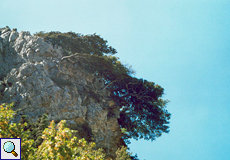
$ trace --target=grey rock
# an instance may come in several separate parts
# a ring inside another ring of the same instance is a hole
[[[0,36],[0,54],[3,53],[3,43],[1,41],[2,38]]]
[[[11,31],[9,38],[9,42],[12,42],[16,40],[16,39],[19,35],[17,31],[13,31],[12,33]]]
[[[3,33],[2,31],[1,38],[3,39],[3,43],[7,43],[9,39],[10,33],[12,32],[8,31],[5,31],[5,29]]]
[[[39,116],[45,113],[49,114],[49,121],[53,120],[57,123],[61,120],[66,120],[68,127],[79,131],[78,135],[80,139],[88,136],[92,136],[98,148],[105,148],[107,155],[113,158],[115,157],[115,151],[118,149],[122,134],[121,133],[117,118],[119,118],[119,108],[115,106],[112,100],[105,99],[110,96],[109,91],[103,92],[103,98],[96,98],[90,95],[87,86],[91,86],[97,91],[105,85],[97,80],[93,81],[92,82],[93,76],[80,70],[77,65],[72,63],[74,60],[63,59],[63,52],[62,48],[56,45],[54,46],[46,42],[41,38],[35,36],[31,36],[29,32],[23,32],[18,33],[16,29],[12,30],[6,28],[1,31],[0,47],[4,45],[4,54],[0,54],[0,103],[8,103],[15,102],[14,110],[18,111],[16,116],[11,122],[19,122],[21,115],[28,115],[31,121],[35,122]],[[85,132],[83,129],[87,127],[90,132]],[[90,133],[92,135],[84,135]]]
[[[3,81],[0,81],[0,92],[4,91],[5,88],[4,83]]]
[[[2,28],[1,33],[2,34],[6,33],[6,32],[10,31],[10,28],[8,27],[4,27],[6,28]]]

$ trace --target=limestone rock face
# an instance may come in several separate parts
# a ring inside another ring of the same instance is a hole
[[[68,127],[79,131],[78,136],[83,137],[91,136],[97,147],[105,149],[108,156],[113,157],[118,147],[121,136],[120,128],[117,119],[119,116],[119,109],[114,106],[111,110],[110,101],[106,99],[96,99],[92,96],[90,96],[86,88],[87,85],[91,85],[98,89],[104,86],[96,81],[92,81],[92,75],[82,72],[76,64],[72,60],[63,58],[63,52],[61,47],[47,43],[41,38],[35,36],[31,36],[29,32],[23,32],[18,33],[16,29],[11,30],[11,29],[7,27],[0,29],[0,103],[8,103],[15,102],[15,106],[14,110],[19,110],[16,118],[12,121],[19,122],[21,114],[29,116],[31,121],[35,122],[39,116],[45,113],[49,114],[49,121],[53,120],[57,123],[61,120],[66,120]],[[107,91],[103,94],[109,98],[109,92]]]

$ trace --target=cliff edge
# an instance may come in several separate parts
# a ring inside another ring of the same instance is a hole
[[[93,141],[97,144],[97,148],[103,148],[108,156],[112,158],[115,157],[115,152],[120,146],[122,134],[118,122],[117,118],[119,118],[119,107],[115,106],[111,99],[109,99],[110,93],[106,89],[103,93],[104,97],[108,97],[108,99],[96,98],[89,93],[87,86],[93,86],[96,90],[105,86],[92,75],[82,71],[76,63],[74,63],[77,56],[68,57],[63,55],[63,50],[60,46],[45,42],[44,39],[36,36],[32,36],[29,32],[23,32],[18,33],[16,29],[11,29],[7,27],[0,29],[0,103],[8,103],[15,102],[15,110],[19,111],[13,121],[17,123],[20,119],[21,115],[27,115],[34,123],[39,117],[45,113],[49,114],[49,121],[53,120],[57,123],[61,120],[66,120],[67,126],[72,129],[78,130],[78,137],[91,137]]]

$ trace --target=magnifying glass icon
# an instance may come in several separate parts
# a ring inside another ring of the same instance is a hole
[[[16,158],[18,155],[14,150],[15,150],[15,146],[13,142],[9,141],[8,141],[4,143],[3,147],[4,151],[8,153],[12,153]]]

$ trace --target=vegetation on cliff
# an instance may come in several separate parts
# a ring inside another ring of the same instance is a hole
[[[88,143],[85,139],[78,139],[72,136],[75,131],[69,129],[65,127],[65,121],[61,121],[56,125],[53,120],[48,127],[43,130],[41,138],[44,140],[38,147],[33,144],[38,144],[31,136],[34,134],[28,129],[26,130],[28,123],[9,123],[16,113],[12,110],[13,104],[11,104],[4,104],[0,105],[0,138],[21,138],[21,159],[27,160],[46,159],[64,160],[66,159],[73,160],[71,159],[79,160],[77,159],[94,160],[104,160],[106,156],[102,149],[95,149],[96,144],[92,142]],[[116,153],[116,160],[131,160],[130,153],[126,152],[127,148],[121,147],[123,148],[118,149]]]
[[[132,76],[135,72],[131,68],[121,64],[118,57],[112,56],[118,52],[112,47],[107,45],[107,41],[95,34],[91,35],[84,35],[72,32],[63,33],[59,32],[39,32],[34,35],[44,38],[47,42],[61,46],[66,54],[66,57],[77,56],[76,63],[85,71],[93,75],[104,82],[106,87],[100,91],[96,91],[91,88],[91,91],[100,96],[103,96],[99,94],[106,88],[110,90],[112,99],[116,102],[116,105],[120,107],[120,118],[118,119],[120,127],[126,129],[127,134],[124,134],[123,139],[125,143],[124,145],[130,143],[129,139],[133,138],[137,140],[141,138],[148,140],[154,140],[162,135],[162,133],[169,133],[169,121],[171,114],[166,109],[166,104],[170,101],[161,99],[164,90],[161,86],[143,79],[138,79]]]
[[[80,71],[87,73],[86,75],[92,75],[93,79],[92,84],[96,81],[102,83],[102,89],[89,84],[84,86],[90,96],[92,96],[99,101],[103,98],[108,100],[112,99],[113,105],[108,105],[109,109],[113,109],[114,105],[120,109],[118,122],[123,133],[122,141],[118,143],[121,149],[117,151],[117,154],[121,156],[127,156],[133,159],[137,158],[127,155],[125,147],[130,143],[129,139],[133,138],[137,140],[143,138],[147,140],[153,140],[163,134],[161,133],[168,133],[170,114],[166,109],[167,100],[163,100],[162,97],[164,90],[161,86],[143,79],[138,79],[133,76],[134,72],[131,67],[122,64],[119,60],[119,58],[114,56],[117,52],[115,49],[107,45],[107,41],[95,34],[91,35],[87,35],[77,34],[73,32],[64,33],[58,32],[48,32],[50,33],[39,32],[34,35],[44,38],[44,40],[51,44],[61,46],[63,50],[64,56],[60,59],[60,63],[58,64],[59,70],[62,61],[67,60],[76,66]],[[71,138],[72,132],[65,130],[64,120],[57,125],[63,127],[59,130],[57,127],[58,132],[56,131],[54,122],[51,122],[48,128],[47,116],[40,117],[36,123],[27,123],[26,117],[22,118],[19,124],[8,124],[9,115],[8,117],[3,114],[2,117],[4,117],[1,123],[2,128],[1,137],[18,137],[22,138],[23,144],[22,150],[25,151],[25,157],[29,157],[29,153],[33,153],[33,156],[41,156],[48,158],[54,156],[61,157],[59,154],[63,153],[64,158],[67,151],[71,156],[78,156],[78,149],[75,150],[69,149],[67,143],[60,145],[67,148],[61,149],[57,147],[54,149],[55,144],[59,144],[59,142],[54,139],[58,137],[58,134],[62,134],[61,130],[68,132],[66,139],[60,139],[62,143],[67,140],[70,145],[74,140],[74,144],[82,143]],[[43,153],[44,150],[40,150],[38,149],[47,145],[52,145],[47,147],[51,149],[51,153]],[[87,142],[87,146],[91,144],[92,153],[94,156],[93,142]],[[103,156],[103,151],[98,150],[98,155]],[[75,147],[80,148],[83,146],[81,145]],[[105,90],[109,94],[104,94]],[[30,34],[25,32],[21,34]],[[61,73],[59,71],[57,76]],[[108,116],[114,116],[109,114],[108,114]],[[47,133],[47,126],[49,131]],[[59,150],[57,152],[53,150]]]

